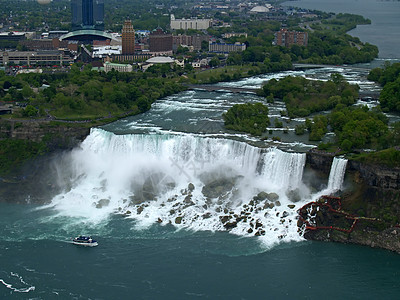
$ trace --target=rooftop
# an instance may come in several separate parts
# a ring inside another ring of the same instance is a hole
[[[153,57],[145,61],[148,63],[161,63],[159,64],[166,63],[173,63],[174,61],[174,59],[170,57],[156,56],[158,57]]]

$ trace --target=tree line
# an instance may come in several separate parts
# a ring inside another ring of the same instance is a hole
[[[284,101],[286,105],[286,114],[290,117],[305,117],[313,113],[332,109],[339,104],[345,104],[346,106],[354,104],[358,96],[358,91],[359,87],[355,85],[351,85],[342,78],[341,74],[332,74],[331,79],[327,81],[313,80],[309,80],[303,77],[296,77],[288,76],[280,80],[272,79],[267,82],[262,88],[261,94],[267,97],[268,101],[273,102],[276,98]]]
[[[375,68],[369,72],[368,79],[379,83],[382,87],[379,99],[381,107],[384,112],[400,112],[400,63],[395,63],[393,64],[387,63],[381,68]]]
[[[43,117],[49,115],[62,119],[92,119],[109,116],[118,116],[128,112],[133,114],[147,111],[155,100],[184,90],[183,86],[177,82],[176,77],[164,78],[157,72],[138,72],[124,73],[113,70],[106,73],[93,70],[90,64],[85,66],[74,64],[68,73],[43,74],[34,73],[22,74],[15,76],[6,76],[4,72],[0,72],[0,100],[11,103],[22,102],[27,106],[20,111],[20,116]]]

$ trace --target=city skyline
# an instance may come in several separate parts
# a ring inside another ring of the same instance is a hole
[[[71,19],[72,26],[72,30],[91,29],[100,30],[104,30],[104,0],[72,0],[71,3],[72,21]]]

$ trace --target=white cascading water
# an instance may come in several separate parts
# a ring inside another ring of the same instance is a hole
[[[346,170],[348,160],[343,158],[338,157],[334,157],[331,167],[330,173],[329,177],[327,190],[333,193],[342,189],[343,182]]]
[[[267,245],[274,245],[280,241],[301,240],[297,230],[297,209],[310,199],[310,193],[301,181],[305,162],[305,154],[283,152],[275,148],[261,149],[242,142],[225,139],[196,137],[192,135],[118,135],[99,129],[92,129],[91,133],[81,145],[81,149],[76,149],[63,161],[58,162],[59,183],[65,187],[65,191],[53,199],[52,204],[62,216],[74,217],[81,221],[97,222],[103,220],[112,214],[119,213],[134,219],[137,228],[145,228],[157,222],[162,225],[171,223],[175,226],[197,230],[228,230],[232,233],[245,236],[258,235]]]

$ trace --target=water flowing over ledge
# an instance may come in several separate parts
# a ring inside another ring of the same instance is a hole
[[[282,241],[303,240],[297,229],[297,214],[296,210],[314,197],[302,181],[303,172],[306,158],[304,153],[288,153],[275,148],[262,149],[234,140],[215,138],[204,138],[191,135],[169,135],[147,134],[117,135],[101,129],[92,129],[91,133],[82,144],[80,149],[76,149],[62,161],[57,162],[59,181],[65,187],[65,191],[52,200],[52,205],[61,216],[66,216],[92,222],[98,222],[115,213],[122,214],[134,220],[137,228],[146,228],[157,222],[162,225],[171,224],[179,228],[185,228],[193,230],[229,231],[234,234],[246,236],[259,236],[262,241],[271,246]]]
[[[331,168],[330,175],[329,174],[328,189],[329,191],[334,192],[338,191],[342,189],[343,182],[346,170],[348,160],[343,158],[338,157],[334,157]]]

